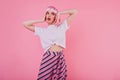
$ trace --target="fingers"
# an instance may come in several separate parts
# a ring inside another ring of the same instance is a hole
[[[43,22],[46,21],[46,14],[45,12],[41,19]]]
[[[46,15],[43,16],[43,21],[46,21]]]
[[[56,19],[55,24],[58,25],[60,24],[60,14],[59,13],[56,15]]]

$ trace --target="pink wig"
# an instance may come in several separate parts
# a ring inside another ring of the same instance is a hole
[[[50,10],[51,11],[55,13],[56,15],[58,13],[58,9],[53,6],[48,6],[45,13]],[[54,23],[56,23],[57,20],[55,19]],[[45,19],[46,21],[46,16]]]
[[[50,10],[56,14],[58,13],[58,9],[53,6],[48,6],[46,10],[46,13],[49,9]]]

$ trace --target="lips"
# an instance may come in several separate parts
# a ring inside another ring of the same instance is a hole
[[[51,20],[51,18],[47,18],[47,20]]]

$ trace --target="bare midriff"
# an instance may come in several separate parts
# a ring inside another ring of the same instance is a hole
[[[55,44],[53,45],[49,48],[49,51],[58,52],[60,52],[64,50],[64,48],[58,45]]]

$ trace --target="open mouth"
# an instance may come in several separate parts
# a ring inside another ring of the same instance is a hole
[[[50,19],[52,18],[47,18],[48,21],[52,20]]]

